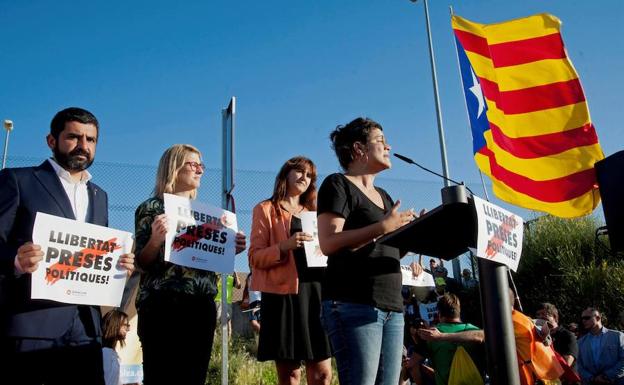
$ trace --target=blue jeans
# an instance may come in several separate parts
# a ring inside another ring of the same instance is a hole
[[[404,326],[404,318],[402,312],[384,311],[372,306],[360,304],[336,301],[323,301],[322,308],[321,320],[331,342],[332,350],[337,362],[339,381],[341,385],[395,385],[399,383],[402,354]]]

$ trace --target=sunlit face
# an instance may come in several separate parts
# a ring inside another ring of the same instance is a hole
[[[86,124],[74,121],[65,123],[65,128],[59,135],[58,139],[49,134],[47,138],[48,145],[54,154],[54,157],[58,164],[69,172],[78,172],[87,169],[93,162],[95,156],[97,139],[97,128],[92,124]]]
[[[368,157],[370,165],[374,168],[381,170],[387,169],[391,167],[390,152],[391,146],[387,143],[382,130],[375,128],[369,132],[368,142],[366,144],[366,153]]]
[[[204,167],[198,154],[194,152],[188,152],[185,157],[183,166],[179,170],[176,178],[175,187],[176,192],[193,190],[199,188],[202,176],[204,172]]]
[[[303,170],[291,169],[287,176],[287,188],[289,195],[301,195],[307,190],[310,185],[312,178],[312,172],[308,166]]]

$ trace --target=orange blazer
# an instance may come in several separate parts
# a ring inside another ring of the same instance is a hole
[[[252,290],[277,294],[298,294],[298,276],[294,256],[291,250],[286,253],[281,253],[279,249],[279,242],[287,240],[290,236],[290,228],[291,214],[285,210],[277,210],[270,201],[263,201],[254,207],[253,212],[249,252],[248,250],[249,264],[252,274],[251,286]]]

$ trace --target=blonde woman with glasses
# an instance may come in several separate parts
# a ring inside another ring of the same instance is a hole
[[[143,351],[144,384],[205,384],[216,324],[216,309],[214,299],[217,292],[217,278],[215,273],[177,265],[164,261],[164,243],[167,230],[167,220],[164,210],[163,194],[168,193],[191,199],[195,198],[205,169],[199,149],[187,144],[177,144],[166,150],[160,159],[153,196],[140,204],[135,213],[136,261],[142,273],[136,304],[138,311],[138,331]],[[244,233],[238,233],[236,239],[236,253],[245,250],[246,240]]]

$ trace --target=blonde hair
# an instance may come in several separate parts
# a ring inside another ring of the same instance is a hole
[[[196,153],[201,159],[201,152],[194,146],[187,144],[175,144],[166,150],[163,154],[160,159],[156,177],[156,182],[154,190],[154,196],[162,199],[164,193],[168,193],[172,194],[175,190],[175,185],[178,173],[183,166],[184,168],[186,156],[190,153]],[[195,198],[197,194],[197,190],[196,189],[191,192],[191,199]]]

